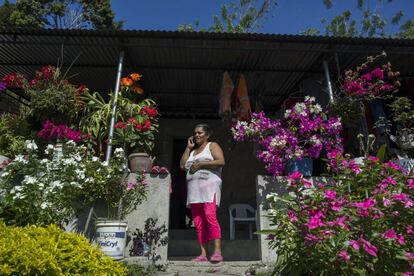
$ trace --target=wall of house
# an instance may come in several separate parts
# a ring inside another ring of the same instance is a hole
[[[176,139],[186,139],[193,133],[193,129],[196,124],[203,123],[210,125],[214,132],[212,140],[219,143],[223,150],[226,162],[226,166],[223,168],[222,177],[223,182],[222,187],[222,194],[221,205],[218,211],[218,217],[221,224],[224,237],[228,239],[229,219],[228,208],[230,204],[237,203],[247,203],[254,207],[256,206],[256,192],[255,183],[257,174],[265,174],[263,165],[255,158],[253,143],[237,143],[232,140],[231,136],[230,129],[222,126],[221,120],[178,119],[161,119],[159,123],[160,124],[159,131],[156,154],[156,164],[170,169],[175,165],[172,164],[173,156],[173,141]],[[186,143],[183,143],[180,156],[186,147]],[[176,188],[173,182],[173,187]]]

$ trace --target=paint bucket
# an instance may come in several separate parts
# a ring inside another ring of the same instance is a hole
[[[111,220],[98,220],[96,223],[96,243],[100,246],[100,250],[105,254],[115,259],[120,259],[124,258],[124,253],[125,249],[126,241],[127,222],[123,221]]]

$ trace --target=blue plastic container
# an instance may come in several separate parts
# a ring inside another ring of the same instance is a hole
[[[310,158],[303,158],[300,160],[294,160],[292,159],[287,161],[285,167],[286,175],[289,175],[295,171],[299,171],[303,176],[312,176],[313,166],[313,160]]]

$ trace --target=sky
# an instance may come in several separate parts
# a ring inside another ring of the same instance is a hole
[[[112,7],[116,15],[116,21],[125,20],[124,29],[161,30],[177,30],[178,25],[200,21],[200,26],[206,28],[212,24],[212,15],[220,13],[220,6],[224,3],[237,0],[111,0]],[[330,19],[345,10],[350,10],[356,15],[361,15],[361,12],[357,10],[357,0],[332,0],[334,4],[333,8],[329,10],[323,5],[323,0],[279,0],[278,5],[272,10],[272,14],[264,24],[263,28],[257,32],[265,33],[288,34],[297,34],[311,27],[313,27],[323,31],[323,24],[319,21],[323,18]],[[405,14],[405,19],[412,19],[414,22],[414,0],[392,0],[391,4],[386,3],[390,0],[382,0],[383,3],[379,13],[389,19],[399,10],[403,10]],[[374,6],[380,0],[365,0],[365,3]],[[389,29],[387,33],[392,33],[398,31],[396,27]],[[4,0],[0,0],[0,4],[3,4]],[[11,3],[17,0],[10,0]]]
[[[208,0],[153,0],[149,1],[137,0],[112,0],[111,3],[117,20],[125,20],[124,29],[172,30],[176,30],[179,24],[192,23],[199,19],[201,27],[208,27],[212,22],[212,14],[219,14],[221,4],[225,3],[230,1]],[[323,30],[323,26],[319,20],[324,17],[328,19],[333,17],[348,9],[357,13],[357,0],[333,0],[334,4],[333,8],[328,11],[323,4],[323,0],[279,0],[279,5],[273,9],[272,16],[264,23],[264,27],[257,32],[266,33],[291,34],[296,34],[311,27]],[[405,14],[406,19],[411,18],[414,22],[414,0],[395,0],[390,4],[386,4],[387,0],[383,0],[383,5],[379,12],[389,19],[399,10],[403,10]],[[368,0],[372,6],[377,3],[377,0]],[[388,31],[396,32],[395,26],[394,29]]]

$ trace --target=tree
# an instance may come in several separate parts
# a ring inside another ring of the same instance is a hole
[[[389,37],[393,36],[397,37],[406,38],[414,37],[414,25],[411,20],[407,20],[404,24],[400,25],[401,20],[404,16],[404,12],[400,10],[391,18],[390,22],[385,17],[380,14],[384,4],[386,5],[392,3],[394,0],[357,0],[357,10],[363,14],[360,18],[356,18],[350,10],[346,10],[336,16],[329,22],[324,18],[320,21],[325,25],[325,35],[347,37],[363,36],[364,37]],[[301,34],[312,35],[317,35],[321,33],[314,28],[310,28]],[[327,9],[331,9],[334,5],[333,0],[322,0]],[[399,27],[401,32],[392,33],[392,28],[387,34],[387,27],[391,25]]]
[[[88,28],[101,29],[121,28],[123,22],[114,22],[114,14],[111,7],[110,0],[16,0],[15,5],[6,0],[0,8],[0,22],[1,26],[25,27],[70,29]]]
[[[213,15],[213,24],[209,27],[205,29],[199,27],[200,24],[198,20],[194,24],[183,24],[178,26],[178,31],[197,31],[221,32],[244,33],[257,31],[263,27],[263,23],[267,18],[273,7],[277,5],[278,0],[240,0],[237,2],[232,2],[221,5],[221,11],[220,15]]]

